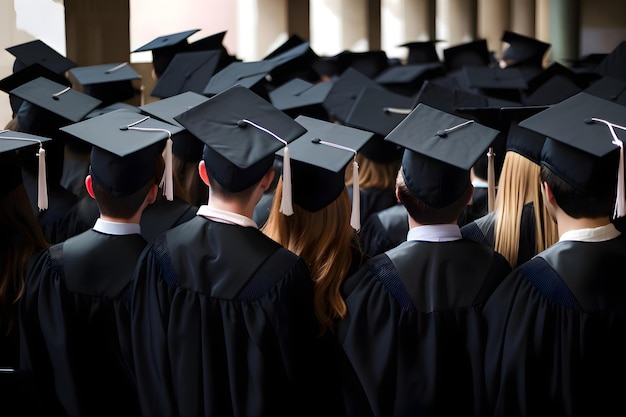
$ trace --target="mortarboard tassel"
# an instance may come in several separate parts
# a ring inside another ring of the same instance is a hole
[[[290,216],[294,214],[292,201],[291,172],[289,149],[288,146],[285,146],[283,158],[283,184],[282,197],[280,209],[280,212],[287,216]]]
[[[494,165],[495,154],[493,151],[493,147],[489,147],[487,155],[488,159],[488,170],[487,174],[488,190],[488,212],[491,212],[495,210],[495,163]]]
[[[350,223],[353,228],[358,231],[361,227],[360,218],[360,197],[359,178],[359,174],[358,172],[359,166],[355,155],[355,159],[353,161],[353,182],[352,205],[352,211]]]
[[[166,197],[167,201],[173,201],[173,167],[173,161],[172,152],[173,142],[170,135],[166,141],[164,160],[165,158],[165,165],[163,181],[163,192]]]
[[[38,158],[38,207],[40,211],[48,209],[48,197],[47,186],[46,163],[46,153],[43,147],[40,142],[40,147],[37,154]]]

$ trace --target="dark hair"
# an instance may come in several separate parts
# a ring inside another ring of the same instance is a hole
[[[466,208],[470,197],[473,191],[473,186],[470,182],[467,188],[460,197],[450,204],[441,208],[436,208],[424,202],[413,194],[408,188],[405,183],[401,173],[399,173],[396,182],[396,187],[398,191],[398,198],[401,204],[403,204],[411,218],[422,224],[441,224],[457,222],[457,221]]]
[[[615,202],[616,194],[615,186],[608,187],[600,185],[591,193],[585,192],[571,185],[556,174],[551,171],[548,167],[542,165],[540,171],[540,181],[549,184],[557,204],[566,214],[574,218],[595,218],[609,216],[611,218]]]
[[[138,190],[126,196],[115,196],[111,194],[102,187],[92,175],[93,185],[93,191],[100,213],[107,216],[118,218],[130,218],[138,211],[152,186],[159,183],[163,174],[164,168],[164,162],[162,157],[159,153],[155,159],[155,175],[145,184]]]

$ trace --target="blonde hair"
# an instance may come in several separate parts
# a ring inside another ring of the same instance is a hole
[[[340,196],[329,205],[316,212],[310,212],[294,204],[294,215],[284,216],[279,210],[282,197],[282,177],[278,183],[269,216],[262,229],[263,233],[304,259],[308,266],[314,285],[314,310],[320,326],[320,332],[332,331],[334,321],[344,317],[346,313],[346,306],[340,293],[340,287],[350,268],[352,260],[355,231],[350,225],[351,203],[345,186]]]
[[[401,164],[401,160],[396,160],[386,163],[375,162],[358,152],[356,158],[359,168],[359,184],[360,188],[392,189],[391,190],[395,189],[396,176]],[[347,186],[352,185],[353,179],[353,171],[352,164],[349,164],[345,173],[345,182]]]
[[[495,230],[495,250],[499,252],[508,260],[512,267],[516,267],[518,263],[518,254],[521,230],[521,220],[524,205],[529,202],[533,202],[533,207],[535,222],[535,245],[536,253],[540,252],[550,246],[558,240],[558,233],[556,225],[549,214],[545,206],[541,195],[539,174],[540,166],[516,152],[508,151],[506,153],[498,184],[498,191],[495,202],[496,219]]]

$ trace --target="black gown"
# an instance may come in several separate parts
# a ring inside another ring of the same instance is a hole
[[[348,310],[347,317],[337,323],[337,337],[346,357],[342,366],[342,380],[348,416],[462,416],[483,415],[483,354],[485,329],[480,310],[490,293],[511,269],[504,258],[487,246],[467,239],[447,242],[408,241],[389,251],[372,258],[355,274],[346,280],[342,288]]]
[[[397,201],[394,190],[373,188],[360,188],[360,202],[361,226],[365,223],[372,214],[397,204]],[[353,187],[350,185],[346,187],[349,193],[350,201],[352,201]]]
[[[27,280],[24,294],[20,301],[20,368],[34,376],[45,415],[88,416],[136,416],[139,412],[138,403],[133,381],[130,360],[129,316],[130,282],[137,259],[148,242],[138,234],[122,235],[108,235],[92,229],[56,245],[42,253]]]
[[[512,272],[492,295],[483,311],[489,327],[486,351],[486,379],[490,402],[495,410],[495,416],[605,416],[626,414],[624,403],[626,364],[626,283],[624,277],[623,260],[626,255],[626,238],[620,237],[600,242],[562,241],[555,244]]]
[[[362,226],[359,232],[359,237],[362,249],[368,256],[372,257],[384,252],[397,246],[401,243],[407,240],[407,234],[409,230],[408,215],[404,206],[400,204],[395,205],[372,214]]]
[[[528,203],[523,206],[520,228],[520,234],[517,265],[520,265],[537,254],[535,223],[535,218],[533,208],[533,203]],[[461,227],[462,236],[481,242],[486,243],[492,247],[495,247],[495,216],[496,212],[492,211],[484,216],[469,223]]]
[[[323,401],[314,393],[318,381],[315,376],[317,332],[313,307],[313,285],[304,261],[263,234],[256,228],[217,222],[199,216],[168,231],[151,242],[138,265],[133,292],[131,328],[137,384],[143,416],[242,416],[315,415],[317,406]]]

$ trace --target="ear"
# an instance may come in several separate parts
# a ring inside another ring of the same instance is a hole
[[[550,204],[551,205],[555,205],[555,201],[553,193],[549,185],[545,182],[541,182],[541,191],[545,202]]]
[[[152,204],[156,201],[160,187],[156,184],[154,184],[150,189],[146,197],[146,201],[148,204]]]
[[[399,190],[397,186],[395,189],[395,194],[397,202],[400,203]]]
[[[260,183],[260,184],[264,191],[267,191],[272,183],[273,180],[275,175],[276,174],[274,169],[270,168],[266,174],[265,174]]]
[[[200,176],[204,183],[208,186],[210,186],[210,182],[207,174],[205,162],[204,160],[201,160],[198,165],[198,171]]]
[[[91,198],[95,199],[95,196],[93,190],[93,186],[92,179],[91,175],[87,175],[85,179],[85,186],[87,191]]]
[[[467,202],[467,205],[471,205],[473,201],[473,197],[475,192],[475,188],[472,183],[471,187],[472,191]]]

